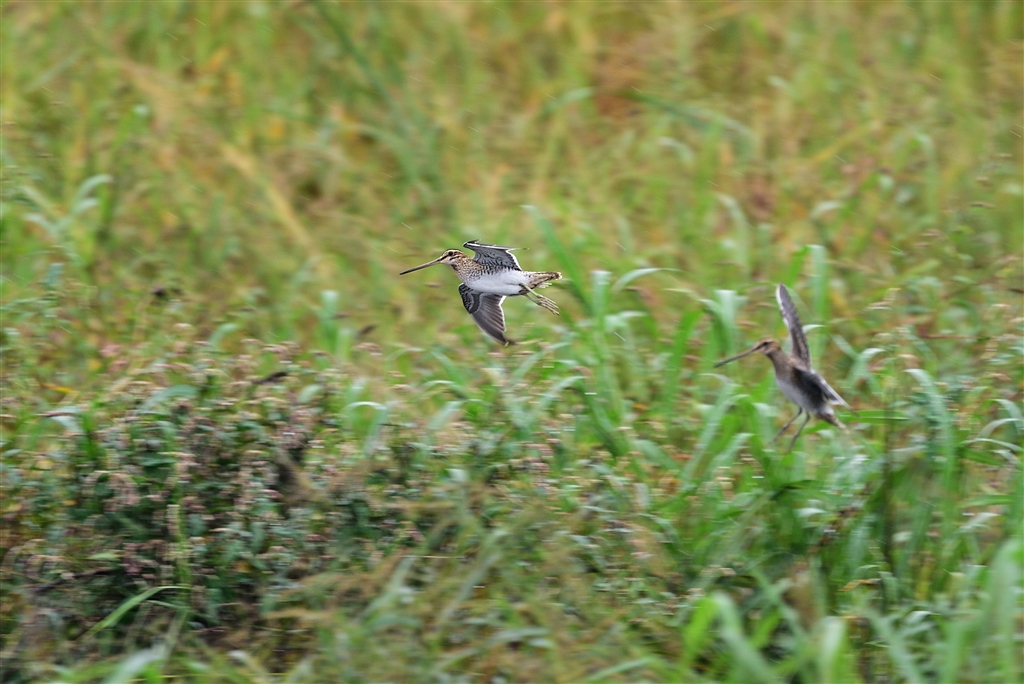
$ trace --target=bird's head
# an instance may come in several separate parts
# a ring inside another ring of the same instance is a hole
[[[770,338],[765,338],[746,351],[734,356],[719,362],[715,364],[715,368],[749,355],[755,353],[759,353],[769,355],[775,351],[782,349],[777,340]]]
[[[756,344],[751,351],[767,355],[773,351],[780,350],[781,346],[779,342],[772,338],[765,338]]]
[[[449,249],[442,253],[442,255],[436,259],[416,267],[404,271],[399,274],[402,275],[438,264],[446,264],[450,265],[466,257],[460,250]]]

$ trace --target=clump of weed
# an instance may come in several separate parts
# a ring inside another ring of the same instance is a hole
[[[189,326],[179,326],[183,337],[157,359],[115,377],[102,391],[39,416],[49,427],[21,438],[25,448],[6,451],[2,482],[8,499],[17,503],[4,509],[4,589],[19,597],[3,618],[14,633],[8,645],[27,657],[47,657],[45,645],[82,635],[123,602],[152,586],[168,587],[160,605],[116,626],[115,631],[145,633],[184,610],[197,628],[252,623],[302,576],[359,565],[378,545],[387,546],[403,517],[372,503],[364,487],[368,471],[346,457],[345,435],[335,418],[342,377],[337,371],[315,368],[316,357],[298,358],[295,346],[244,342],[242,353],[228,355],[186,338]]]

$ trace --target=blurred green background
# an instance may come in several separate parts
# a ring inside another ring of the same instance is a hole
[[[335,290],[354,330],[375,325],[374,340],[421,344],[424,331],[448,344],[478,340],[441,269],[399,281],[395,273],[472,238],[530,247],[522,262],[539,269],[559,268],[533,220],[520,207],[534,204],[549,217],[580,272],[656,267],[678,269],[649,287],[659,325],[676,319],[679,300],[664,289],[741,289],[785,278],[794,253],[804,244],[823,244],[833,265],[830,295],[836,315],[847,318],[910,275],[971,276],[1021,252],[1019,3],[919,5],[786,4],[574,3],[319,5],[304,3],[172,3],[5,5],[4,153],[5,175],[4,262],[7,299],[31,289],[57,257],[99,291],[86,336],[97,346],[134,325],[130,315],[159,286],[196,310],[206,326],[250,306],[245,325],[263,336],[309,341],[323,290]],[[511,301],[511,325],[556,323]],[[424,289],[425,281],[446,284],[436,292]]]
[[[232,681],[287,671],[297,680],[580,681],[1009,681],[1020,676],[1021,344],[1024,236],[1021,2],[936,3],[566,2],[6,2],[2,4],[2,165],[3,441],[3,653],[18,678],[63,676],[67,681],[198,672]],[[767,335],[784,335],[771,290],[781,281],[795,294],[819,370],[861,414],[849,438],[814,425],[788,456],[767,442],[789,414],[762,359],[712,372],[712,362]],[[510,336],[524,343],[504,350],[484,338],[462,308],[448,268],[396,275],[470,239],[520,246],[523,268],[564,272],[547,294],[563,307],[558,319],[518,298],[505,303]],[[226,503],[265,469],[262,505],[238,504],[248,546],[228,553]],[[322,588],[334,572],[362,578],[355,589]],[[138,553],[164,571],[134,571]],[[191,476],[180,453],[201,463]],[[177,538],[171,550],[146,545]]]

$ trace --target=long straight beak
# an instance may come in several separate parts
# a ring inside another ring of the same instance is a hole
[[[714,364],[716,368],[749,355],[756,351],[757,347],[756,346],[748,350],[739,354]]]
[[[419,266],[403,271],[398,275],[403,275],[428,267],[440,263],[441,258],[439,258]]]

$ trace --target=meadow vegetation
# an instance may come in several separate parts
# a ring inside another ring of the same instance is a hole
[[[3,681],[444,682],[1017,682],[1024,676],[1022,615],[1024,187],[1022,180],[1022,3],[439,2],[423,3],[236,2],[5,2],[0,9],[2,315],[0,409],[0,655]],[[514,347],[488,341],[462,309],[448,268],[395,275],[469,239],[520,246],[523,267],[565,274],[546,293],[562,306],[557,318],[519,298],[504,305]],[[817,368],[859,413],[842,413],[850,434],[813,422],[790,452],[770,438],[792,414],[759,356],[716,370],[713,362],[783,329],[772,295],[785,282],[801,310]]]

